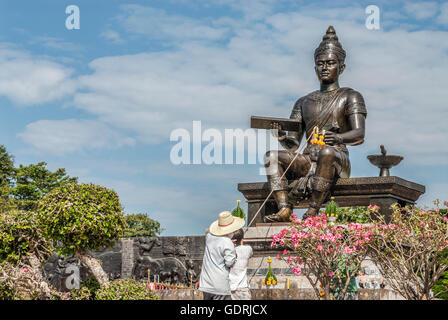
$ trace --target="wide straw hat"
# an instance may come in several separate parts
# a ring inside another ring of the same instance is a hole
[[[222,211],[219,215],[217,220],[213,222],[210,226],[210,233],[216,236],[221,236],[226,235],[238,230],[244,226],[245,220],[241,218],[233,216],[231,212],[227,211]]]

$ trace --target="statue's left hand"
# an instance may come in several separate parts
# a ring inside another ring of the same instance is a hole
[[[338,134],[330,131],[326,131],[325,133],[324,142],[328,145],[334,145],[341,144],[343,141],[342,137]]]

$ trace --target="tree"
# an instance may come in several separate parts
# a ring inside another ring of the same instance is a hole
[[[271,246],[285,249],[277,258],[282,259],[292,267],[292,271],[297,275],[303,274],[308,280],[313,288],[318,299],[344,299],[353,279],[358,275],[362,262],[368,254],[367,247],[372,235],[371,227],[367,225],[352,223],[348,225],[337,225],[327,222],[326,216],[323,212],[320,216],[310,217],[302,221],[298,220],[297,215],[292,215],[293,221],[289,228],[283,229],[280,233],[273,235]]]
[[[125,216],[126,225],[126,229],[123,237],[157,237],[164,230],[160,228],[160,223],[152,219],[145,213],[139,213],[137,214],[129,214]]]
[[[0,145],[0,213],[12,209],[17,208],[25,210],[32,210],[36,208],[36,202],[53,189],[67,183],[77,183],[77,177],[69,177],[66,173],[65,169],[60,168],[53,172],[46,168],[47,163],[41,162],[24,166],[14,167],[14,157],[8,153],[3,145]]]
[[[16,263],[19,261],[25,260],[30,256],[34,256],[38,260],[43,261],[51,255],[51,247],[48,241],[45,239],[41,224],[36,213],[32,212],[27,212],[19,210],[11,210],[11,211],[0,214],[0,261],[6,261],[12,263]]]
[[[42,226],[36,213],[17,210],[10,210],[12,211],[0,213],[0,259],[2,266],[2,270],[9,274],[15,274],[16,279],[35,279],[35,283],[40,284],[35,288],[40,288],[44,295],[51,298],[51,290],[42,274],[41,265],[52,253],[50,242],[45,239]],[[23,273],[23,269],[31,269],[28,274]],[[5,283],[5,278],[1,281]]]
[[[442,214],[439,209],[431,210],[423,210],[417,207],[400,207],[397,203],[391,206],[393,211],[389,225],[385,221],[385,217],[380,216],[379,221],[375,226],[375,235],[369,245],[371,258],[376,264],[381,272],[388,280],[390,286],[408,300],[422,300],[435,298],[430,292],[442,274],[448,267],[448,260],[446,254],[448,246],[448,218]],[[376,213],[375,209],[371,207],[372,213]]]
[[[109,281],[107,274],[103,270],[99,261],[89,254],[87,250],[94,250],[113,245],[114,241],[123,235],[126,224],[118,196],[115,191],[93,184],[78,184],[73,183],[63,185],[49,192],[38,204],[38,213],[45,228],[46,236],[54,241],[59,254],[73,254],[89,268],[97,279],[101,286],[107,286]]]
[[[11,194],[18,200],[20,208],[27,210],[35,209],[38,201],[53,189],[59,187],[64,184],[77,182],[77,177],[69,177],[66,173],[65,169],[61,168],[57,169],[54,173],[46,168],[47,163],[43,162],[38,163],[25,166],[21,165],[18,168],[14,169],[14,185],[11,189]]]
[[[12,177],[14,173],[14,163],[13,156],[9,154],[4,146],[0,144],[0,198],[3,199],[8,197],[10,192],[9,189],[11,185],[12,181]]]

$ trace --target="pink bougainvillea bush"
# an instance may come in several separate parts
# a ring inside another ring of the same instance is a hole
[[[444,271],[448,269],[448,221],[446,209],[439,208],[439,201],[435,200],[436,209],[424,210],[417,207],[401,207],[397,204],[392,205],[393,212],[388,222],[384,217],[379,216],[379,221],[375,225],[374,234],[369,244],[369,254],[379,268],[381,273],[387,278],[390,286],[408,300],[418,300],[435,298],[431,290]],[[373,214],[378,209],[370,208]],[[444,205],[448,206],[448,202],[445,201]]]
[[[318,299],[344,299],[353,286],[355,289],[354,279],[359,273],[362,261],[369,256],[377,266],[389,285],[406,299],[417,300],[438,298],[431,291],[441,276],[448,268],[448,223],[447,210],[439,207],[440,201],[436,201],[436,209],[424,210],[414,206],[400,207],[397,203],[391,206],[393,212],[389,217],[379,216],[379,206],[370,206],[366,209],[371,215],[376,217],[376,221],[368,224],[353,223],[342,225],[328,222],[325,213],[301,221],[294,215],[292,225],[273,236],[271,246],[284,250],[276,257],[285,261],[296,275],[303,275],[309,280]],[[446,200],[443,205],[448,206]]]
[[[372,238],[374,227],[370,224],[351,223],[347,225],[336,225],[328,222],[325,213],[300,221],[295,214],[291,225],[277,234],[273,235],[271,247],[283,248],[283,252],[276,257],[285,261],[296,275],[304,275],[310,282],[318,299],[344,299],[360,270],[361,262],[366,258],[368,251],[368,245]]]

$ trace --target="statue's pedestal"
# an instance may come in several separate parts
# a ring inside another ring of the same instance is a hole
[[[288,227],[290,223],[259,223],[254,227],[249,227],[245,234],[244,243],[251,246],[254,252],[253,257],[249,260],[247,273],[249,284],[251,289],[261,289],[266,288],[263,283],[269,267],[267,261],[268,257],[272,258],[271,269],[277,278],[278,282],[277,286],[271,286],[271,288],[282,289],[288,289],[288,281],[289,283],[289,289],[310,289],[312,287],[307,278],[302,275],[295,275],[289,266],[285,261],[276,259],[277,255],[282,253],[283,249],[272,248],[271,245],[273,235]],[[361,272],[364,273],[356,279],[358,283],[367,289],[380,289],[380,285],[384,279],[376,266],[369,258],[362,262]],[[391,289],[387,284],[385,289]]]
[[[380,214],[388,217],[391,213],[390,204],[397,203],[403,206],[408,204],[413,205],[421,195],[425,193],[425,186],[394,176],[387,176],[385,177],[369,177],[347,178],[339,178],[336,182],[331,191],[331,195],[334,196],[336,204],[341,207],[378,205],[380,208]],[[262,222],[264,217],[271,214],[276,213],[278,209],[273,196],[268,200],[257,215],[256,214],[271,191],[267,182],[254,182],[252,183],[238,183],[238,189],[244,196],[248,203],[248,221],[251,222],[251,227],[257,225]],[[293,208],[309,208],[309,200],[305,199],[296,204]]]

